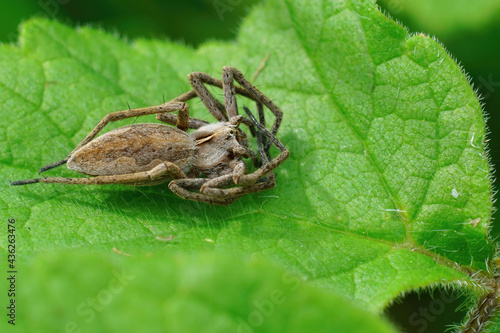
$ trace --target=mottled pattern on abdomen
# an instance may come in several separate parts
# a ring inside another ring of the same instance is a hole
[[[150,170],[160,163],[168,161],[177,165],[183,172],[187,173],[193,165],[196,148],[194,140],[185,132],[171,126],[160,124],[148,123],[144,124],[135,124],[115,129],[96,138],[72,154],[67,163],[68,168],[88,175],[102,175],[125,174]]]

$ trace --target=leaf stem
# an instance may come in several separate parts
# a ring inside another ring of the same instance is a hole
[[[491,324],[491,319],[497,314],[499,307],[500,286],[499,282],[500,278],[500,275],[495,275],[494,280],[493,286],[493,290],[490,292],[481,296],[476,303],[469,313],[467,319],[464,324],[460,332],[463,333],[476,333],[483,332],[490,322]]]

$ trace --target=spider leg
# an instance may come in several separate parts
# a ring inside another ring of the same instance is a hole
[[[196,92],[198,96],[205,106],[210,112],[219,122],[223,122],[228,120],[225,107],[211,94],[205,86],[204,83],[211,84],[215,81],[220,81],[213,78],[209,75],[205,73],[199,72],[194,72],[188,75],[188,79],[193,88]]]
[[[161,121],[168,124],[175,125],[179,122],[178,115],[171,113],[158,113],[156,118]],[[168,103],[182,102],[186,102],[191,99],[197,97],[196,90],[191,90],[185,93],[170,101]],[[193,129],[197,129],[210,123],[206,121],[201,119],[189,117],[188,122],[188,128]]]
[[[202,72],[194,72],[188,75],[188,79],[190,75],[194,75],[195,76],[205,84],[206,84],[223,89],[223,83],[222,81]],[[235,86],[235,92],[238,94],[248,98],[254,100],[251,93],[248,92],[245,88],[237,86]],[[223,107],[224,109],[224,107],[219,101],[219,105]]]
[[[215,178],[210,180],[201,186],[200,191],[202,194],[214,199],[221,200],[234,199],[233,201],[246,194],[251,193],[255,193],[267,190],[271,188],[275,187],[275,177],[271,173],[266,179],[254,184],[248,186],[230,187],[228,186],[234,185],[233,176],[232,174],[227,175]],[[228,187],[230,188],[223,188]]]
[[[233,73],[231,71],[223,70],[223,75],[222,73],[223,81],[222,79],[223,87],[224,102],[229,119],[238,116],[238,111],[237,106],[236,95],[233,77]]]
[[[236,155],[251,159],[252,163],[255,167],[257,167],[261,166],[261,162],[253,150],[247,147],[243,146],[242,146],[237,149],[234,149],[233,152]]]
[[[254,123],[250,120],[241,115],[237,115],[237,116],[231,118],[229,121],[232,125],[238,126],[241,123],[245,124],[250,130],[253,136],[254,135],[255,136],[256,135]]]
[[[218,87],[223,89],[225,107],[228,115],[229,119],[238,116],[238,111],[236,97],[236,93],[244,96],[256,102],[260,122],[265,128],[265,120],[263,106],[264,104],[276,117],[275,121],[272,127],[271,131],[275,136],[281,123],[283,112],[266,96],[247,80],[240,71],[233,67],[225,66],[223,69],[223,81],[214,78],[205,73],[197,72],[190,74],[196,76],[201,83],[199,83],[204,94],[210,94],[203,83]],[[270,149],[271,144],[264,137],[263,141],[265,152]],[[253,126],[249,126],[253,135],[255,134]],[[241,87],[234,86],[234,81],[239,83]],[[207,108],[211,108],[210,104],[204,102]],[[219,121],[225,121],[225,119],[220,119],[212,112]],[[212,99],[214,98],[210,95]]]
[[[232,77],[232,73],[223,73],[223,77],[224,81],[222,81],[202,72],[194,72],[188,75],[188,78],[194,90],[203,102],[205,106],[218,121],[226,121],[232,117],[238,115],[235,94],[241,95],[251,99],[255,100],[249,92],[244,88],[234,85]],[[205,86],[205,84],[217,87],[223,89],[224,93],[224,98],[225,106],[211,94]],[[181,98],[188,93],[180,96],[179,98]]]
[[[262,151],[260,146],[259,148],[259,152],[264,151],[265,151],[268,158],[269,160],[270,158],[269,152],[270,146],[270,142],[267,141],[266,137],[263,137],[261,133],[257,131],[257,142],[264,146],[263,150]],[[263,104],[259,102],[256,102],[259,117],[259,121],[262,126],[265,127],[265,118],[264,113]],[[247,110],[244,111],[248,114]]]
[[[182,130],[186,130],[188,126],[187,120],[189,116],[189,109],[187,104],[183,102],[175,102],[173,103],[167,103],[156,106],[118,111],[107,114],[96,126],[65,159],[48,165],[41,168],[38,173],[41,173],[58,166],[66,163],[70,156],[76,151],[96,137],[96,136],[108,123],[129,118],[137,117],[151,114],[178,111],[182,116],[178,116],[177,127]]]
[[[223,78],[222,82],[223,86],[224,101],[229,118],[232,122],[235,117],[239,117],[237,105],[236,94],[236,89],[234,84],[234,80],[232,71],[223,70]],[[240,122],[245,123],[249,128],[253,136],[256,136],[255,129],[252,122],[248,122],[246,119]],[[260,104],[259,115],[263,120],[264,116],[263,111],[263,107],[261,103],[257,102],[259,108]],[[265,125],[265,119],[264,121],[264,127]]]
[[[72,184],[97,185],[118,184],[140,186],[146,186],[160,184],[172,179],[172,178],[177,179],[186,178],[186,176],[182,170],[176,165],[170,162],[163,162],[150,170],[141,172],[115,175],[104,175],[92,177],[82,178],[49,177],[45,178],[33,179],[11,182],[11,185],[23,185],[35,183],[51,183]]]
[[[232,67],[223,67],[223,80],[217,79],[203,72],[194,72],[188,75],[189,81],[205,106],[218,121],[226,121],[238,115],[238,111],[236,97],[236,93],[255,101],[257,106],[261,123],[265,126],[263,107],[265,104],[276,116],[276,120],[273,126],[272,133],[277,133],[282,116],[282,112],[274,103],[244,78],[240,71]],[[223,89],[224,99],[224,106],[208,91],[205,85],[211,85]],[[185,100],[185,95],[189,98],[193,97],[187,93],[178,97],[178,100]],[[253,126],[249,126],[253,136],[256,134]],[[235,86],[233,81],[237,81],[241,86]],[[169,117],[173,119],[174,115],[166,115],[163,117]],[[268,150],[270,145],[266,144]]]
[[[240,115],[231,118],[229,122],[233,125],[237,126],[242,123],[249,127],[253,134],[257,136],[257,140],[259,151],[260,156],[261,154],[261,162],[260,164],[255,153],[249,148],[242,145],[238,149],[234,151],[235,154],[246,158],[251,158],[253,165],[257,167],[261,166],[264,162],[264,155],[266,155],[266,160],[270,160],[269,150],[262,147],[265,138],[259,131],[255,131],[255,127],[254,125],[257,121],[248,109],[249,108],[244,107],[245,111],[253,118],[251,119],[245,118],[244,116]]]
[[[281,122],[283,116],[283,112],[266,96],[261,92],[252,84],[247,80],[239,70],[233,67],[226,66],[222,68],[224,77],[226,74],[232,76],[241,86],[245,90],[246,94],[241,94],[250,98],[256,102],[264,104],[276,117],[275,121],[270,132],[274,135],[276,135]],[[237,90],[238,94],[240,92]]]
[[[258,167],[259,167],[268,163],[271,159],[268,149],[266,151],[263,145],[265,143],[263,142],[265,138],[260,131],[257,131],[256,134],[258,150],[261,160],[261,164],[259,165],[253,164]],[[233,178],[234,184],[240,183],[240,178],[246,174],[247,170],[246,164],[241,161],[233,168]],[[248,114],[253,122],[256,123],[257,121],[253,116],[248,108],[244,107],[245,112]],[[275,178],[272,172],[268,174],[268,178],[271,177],[273,183]],[[239,153],[240,156],[247,157],[243,153]],[[252,151],[253,155],[255,153]],[[255,155],[255,159],[257,158]]]
[[[170,113],[166,113],[164,114],[157,114],[156,118],[162,122],[167,124],[176,125],[176,124],[178,120],[178,116],[174,114]],[[191,129],[197,129],[201,127],[209,124],[210,123],[206,121],[201,119],[195,118],[190,117],[188,121],[188,128]]]
[[[186,179],[175,179],[169,183],[169,188],[176,194],[180,197],[184,199],[196,201],[205,203],[225,206],[231,204],[239,198],[239,196],[227,196],[215,197],[209,196],[203,193],[193,192],[193,190],[200,190],[204,184],[210,180],[206,178],[188,178]]]
[[[259,179],[263,177],[280,165],[283,161],[287,159],[289,155],[289,151],[277,138],[274,134],[270,132],[263,126],[257,121],[248,108],[244,107],[245,112],[249,115],[250,119],[254,124],[257,128],[261,134],[258,135],[263,135],[273,144],[280,150],[280,154],[273,159],[269,161],[269,152],[265,150],[262,146],[261,140],[258,140],[259,147],[259,151],[263,160],[263,165],[258,169],[252,173],[243,175],[239,174],[235,174],[234,183],[242,185],[248,185],[256,183]]]

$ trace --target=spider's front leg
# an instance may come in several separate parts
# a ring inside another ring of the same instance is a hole
[[[191,73],[188,77],[193,88],[206,107],[218,121],[226,121],[238,116],[238,111],[236,97],[237,94],[248,98],[256,102],[260,122],[265,128],[265,120],[263,106],[265,105],[276,117],[271,129],[271,133],[276,135],[282,120],[283,112],[273,102],[251,83],[249,82],[239,70],[233,67],[225,66],[223,68],[222,81],[214,78],[206,73],[198,72]],[[224,99],[224,106],[208,91],[204,84],[215,86],[223,89]],[[264,150],[268,151],[270,147],[270,143],[266,143],[264,138],[263,143],[265,147]],[[255,135],[254,125],[249,125],[252,135]],[[238,82],[240,86],[235,86],[234,81]]]
[[[219,102],[207,89],[204,84],[208,84],[216,86],[222,88],[222,82],[216,79],[205,73],[199,72],[194,72],[188,75],[188,79],[190,83],[197,95],[209,111],[219,122],[223,122],[228,120],[226,109],[226,107]]]
[[[260,121],[263,123],[264,119],[263,115],[262,104],[266,106],[275,116],[276,118],[271,129],[271,134],[276,135],[282,120],[283,113],[279,107],[274,104],[270,98],[265,95],[244,77],[244,75],[237,69],[226,65],[223,69],[223,84],[230,87],[224,91],[225,99],[230,99],[234,91],[248,97],[256,102],[258,107]],[[237,82],[241,85],[240,89],[233,90],[234,88],[233,80]],[[245,93],[240,93],[242,87]]]
[[[243,88],[234,86],[232,73],[225,71],[223,74],[223,79],[222,81],[202,72],[194,72],[188,75],[189,82],[200,99],[213,116],[220,122],[225,122],[233,118],[238,116],[238,112],[236,98],[236,94],[252,99],[252,95]],[[223,89],[224,99],[224,105],[212,95],[204,84],[215,86]],[[255,130],[253,125],[250,121],[247,125],[248,125],[252,134],[255,135]]]
[[[263,162],[261,167],[252,173],[248,174],[235,173],[233,177],[235,184],[244,185],[250,185],[255,183],[260,179],[269,174],[273,170],[287,159],[289,155],[288,149],[278,140],[276,136],[265,128],[262,124],[258,122],[248,108],[244,107],[245,112],[247,113],[253,123],[257,127],[259,135],[258,138],[259,151]],[[270,160],[268,148],[262,148],[262,138],[259,139],[260,135],[264,135],[270,143],[274,144],[280,151],[280,154],[271,160]]]

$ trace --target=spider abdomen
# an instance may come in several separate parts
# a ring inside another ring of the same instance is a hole
[[[195,142],[187,133],[167,125],[147,123],[148,124],[135,124],[118,128],[98,137],[82,147],[71,155],[67,163],[67,168],[92,176],[127,174],[150,170],[161,163],[167,161],[175,164],[186,174],[192,167],[197,148]]]

